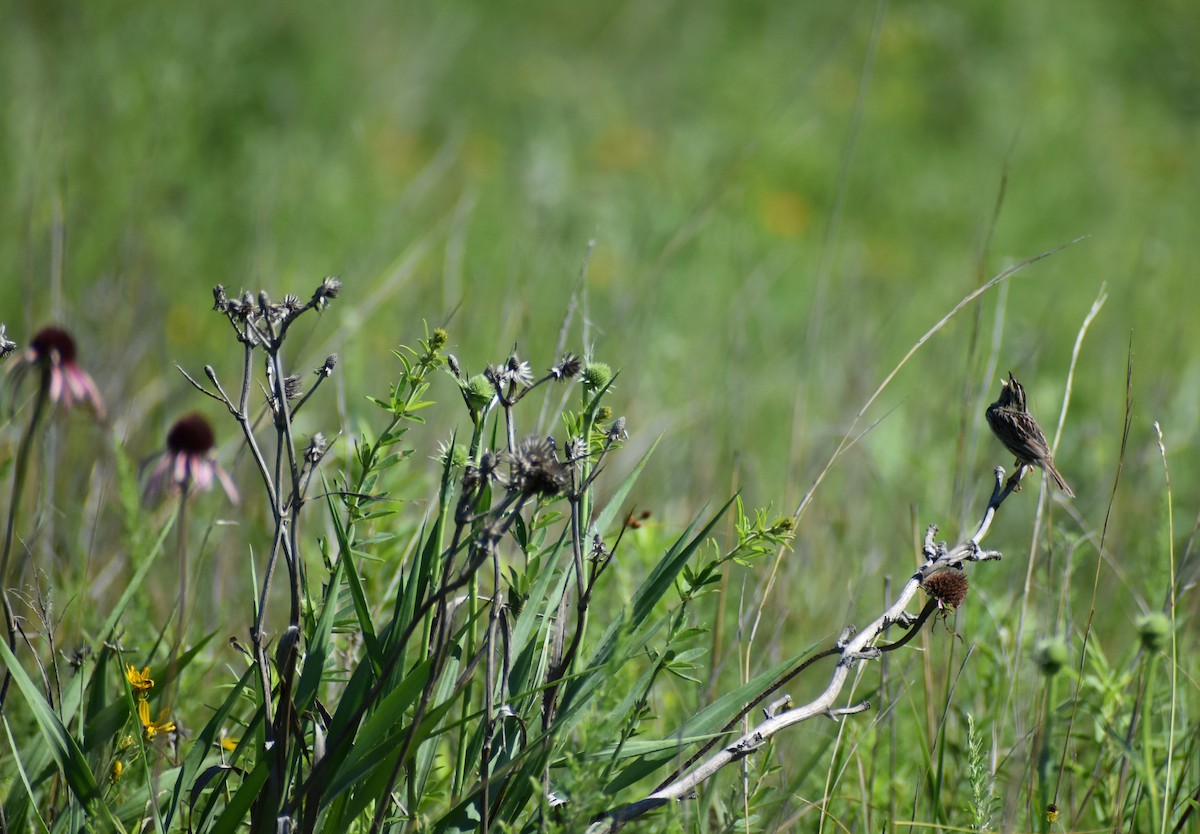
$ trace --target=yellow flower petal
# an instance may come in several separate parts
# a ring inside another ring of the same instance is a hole
[[[134,692],[135,696],[139,698],[145,698],[154,685],[154,681],[150,678],[151,670],[148,666],[143,668],[140,672],[132,665],[128,665],[125,672],[126,678]]]

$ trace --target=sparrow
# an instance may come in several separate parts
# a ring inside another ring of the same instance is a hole
[[[1010,452],[1016,456],[1018,474],[1023,466],[1042,468],[1069,497],[1075,495],[1055,467],[1049,445],[1041,428],[1027,409],[1025,391],[1010,371],[1008,380],[1003,380],[999,399],[986,409],[986,419],[992,431]]]

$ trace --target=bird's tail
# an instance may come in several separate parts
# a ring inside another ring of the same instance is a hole
[[[1059,488],[1063,491],[1070,497],[1076,496],[1052,463],[1047,461],[1044,466],[1045,471],[1049,474]]]

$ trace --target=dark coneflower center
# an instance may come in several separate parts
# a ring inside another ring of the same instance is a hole
[[[178,420],[172,427],[167,436],[167,447],[170,452],[178,454],[202,454],[212,449],[215,444],[215,437],[211,427],[205,417],[197,413],[192,413]]]
[[[44,328],[37,332],[30,343],[31,348],[41,357],[46,357],[55,354],[59,357],[59,361],[65,364],[73,362],[76,355],[76,347],[73,339],[68,332],[60,328],[51,326]]]

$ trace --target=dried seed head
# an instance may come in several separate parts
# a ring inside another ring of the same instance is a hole
[[[504,524],[502,519],[493,515],[486,518],[480,525],[479,534],[475,542],[475,547],[482,552],[489,554],[493,552],[504,534]]]
[[[324,457],[328,450],[328,443],[323,433],[317,432],[311,438],[304,455],[307,462],[311,465],[316,465]]]
[[[526,386],[533,381],[532,369],[528,362],[521,361],[514,353],[507,361],[502,374],[505,380],[519,385]]]
[[[225,293],[225,289],[222,284],[218,284],[213,287],[214,305],[214,310],[225,313],[229,303]]]
[[[549,373],[557,381],[569,380],[579,374],[582,369],[582,360],[573,354],[568,352],[563,355],[558,364],[549,369]]]
[[[288,400],[295,400],[302,392],[302,380],[299,374],[285,377],[284,382],[284,389],[285,395]]]
[[[511,487],[527,495],[553,495],[563,492],[569,484],[569,471],[557,458],[553,446],[547,439],[539,437],[530,437],[521,442],[512,456],[510,467],[510,483]]]
[[[6,326],[0,323],[0,359],[3,359],[16,350],[16,343],[6,337]]]
[[[610,552],[603,539],[599,534],[594,534],[593,541],[589,553],[590,560],[596,562],[604,561],[608,556]]]
[[[498,468],[502,460],[502,455],[496,452],[488,451],[481,456],[478,466],[469,462],[464,469],[463,482],[464,492],[468,492],[496,477]]]
[[[330,276],[325,278],[315,291],[312,298],[311,302],[318,310],[322,310],[327,306],[329,302],[335,299],[339,296],[342,289],[342,282],[338,278]]]
[[[587,454],[587,442],[581,437],[574,437],[569,440],[567,447],[567,459],[569,463],[575,463],[585,458]]]
[[[957,609],[965,601],[969,588],[969,582],[965,572],[955,568],[945,568],[936,571],[927,577],[922,586],[926,593],[937,599],[939,606],[943,608]]]
[[[338,360],[338,356],[336,353],[328,356],[322,366],[314,370],[315,375],[327,378],[331,376]]]
[[[607,432],[607,438],[610,443],[616,443],[627,438],[628,434],[626,430],[626,420],[623,416],[616,419],[610,426]]]
[[[497,368],[492,364],[488,364],[483,371],[483,376],[495,391],[499,391],[504,381],[504,377],[501,370]]]

